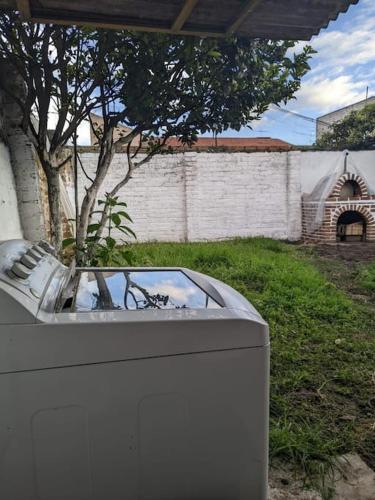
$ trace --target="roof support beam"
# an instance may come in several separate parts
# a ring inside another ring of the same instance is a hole
[[[199,0],[186,0],[179,14],[175,20],[172,26],[172,32],[176,32],[180,31],[183,26],[190,16],[194,8],[198,1]]]
[[[212,37],[223,38],[226,36],[225,32],[191,30],[179,30],[178,32],[174,32],[171,28],[166,28],[159,26],[148,26],[132,24],[132,23],[125,19],[122,20],[117,18],[116,22],[101,16],[96,20],[91,18],[87,20],[82,16],[76,15],[62,15],[49,12],[47,13],[38,9],[33,9],[32,21],[38,23],[50,24],[86,26],[90,27],[94,26],[100,28],[122,30],[124,29],[145,32],[150,32],[185,35],[191,35],[205,37]]]
[[[240,26],[245,20],[254,10],[262,0],[249,0],[244,7],[235,21],[228,27],[226,31],[227,35],[231,35],[235,33]]]
[[[17,0],[17,8],[20,14],[22,20],[30,20],[32,16],[31,15],[30,3],[29,0]]]

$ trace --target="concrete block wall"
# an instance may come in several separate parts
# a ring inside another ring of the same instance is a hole
[[[135,171],[132,179],[119,193],[120,198],[128,203],[128,210],[134,221],[134,229],[140,241],[196,241],[225,239],[234,237],[263,236],[278,239],[298,240],[301,235],[301,197],[299,153],[206,153],[188,152],[174,155],[159,155]],[[122,177],[127,170],[126,155],[117,153],[99,197],[103,197]],[[96,168],[97,152],[82,152],[81,160],[88,175],[93,174]],[[80,198],[84,193],[84,177],[80,177]]]

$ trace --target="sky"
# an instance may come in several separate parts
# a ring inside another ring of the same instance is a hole
[[[314,118],[361,100],[366,98],[366,88],[369,87],[369,96],[375,95],[375,21],[375,0],[359,0],[358,5],[352,5],[346,13],[340,15],[336,21],[331,22],[327,29],[323,30],[308,43],[318,52],[310,61],[311,71],[303,78],[301,88],[295,95],[296,99],[289,101],[286,109]],[[270,110],[263,116],[261,120],[252,124],[253,130],[244,129],[239,132],[229,131],[222,135],[229,136],[253,137],[258,136],[279,138],[297,145],[312,144],[315,140],[315,123],[298,118],[279,111]],[[299,42],[296,46],[295,51],[299,49],[305,42]]]

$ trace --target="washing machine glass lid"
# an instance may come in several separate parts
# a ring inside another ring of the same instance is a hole
[[[184,308],[195,309],[209,309],[221,307],[211,296],[188,277],[182,270],[132,270],[110,271],[93,270],[80,272],[78,284],[72,306],[72,310],[77,311],[108,310],[136,310],[159,309],[180,309]]]

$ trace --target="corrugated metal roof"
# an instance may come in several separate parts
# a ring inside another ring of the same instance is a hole
[[[91,0],[0,0],[0,9],[12,8],[20,11],[25,19],[31,19],[48,22],[56,22],[66,24],[83,24],[115,28],[125,27],[129,29],[193,35],[222,37],[234,33],[240,36],[280,39],[308,40],[353,4],[357,4],[359,0],[230,0],[226,1],[208,0],[101,0],[95,2]]]

